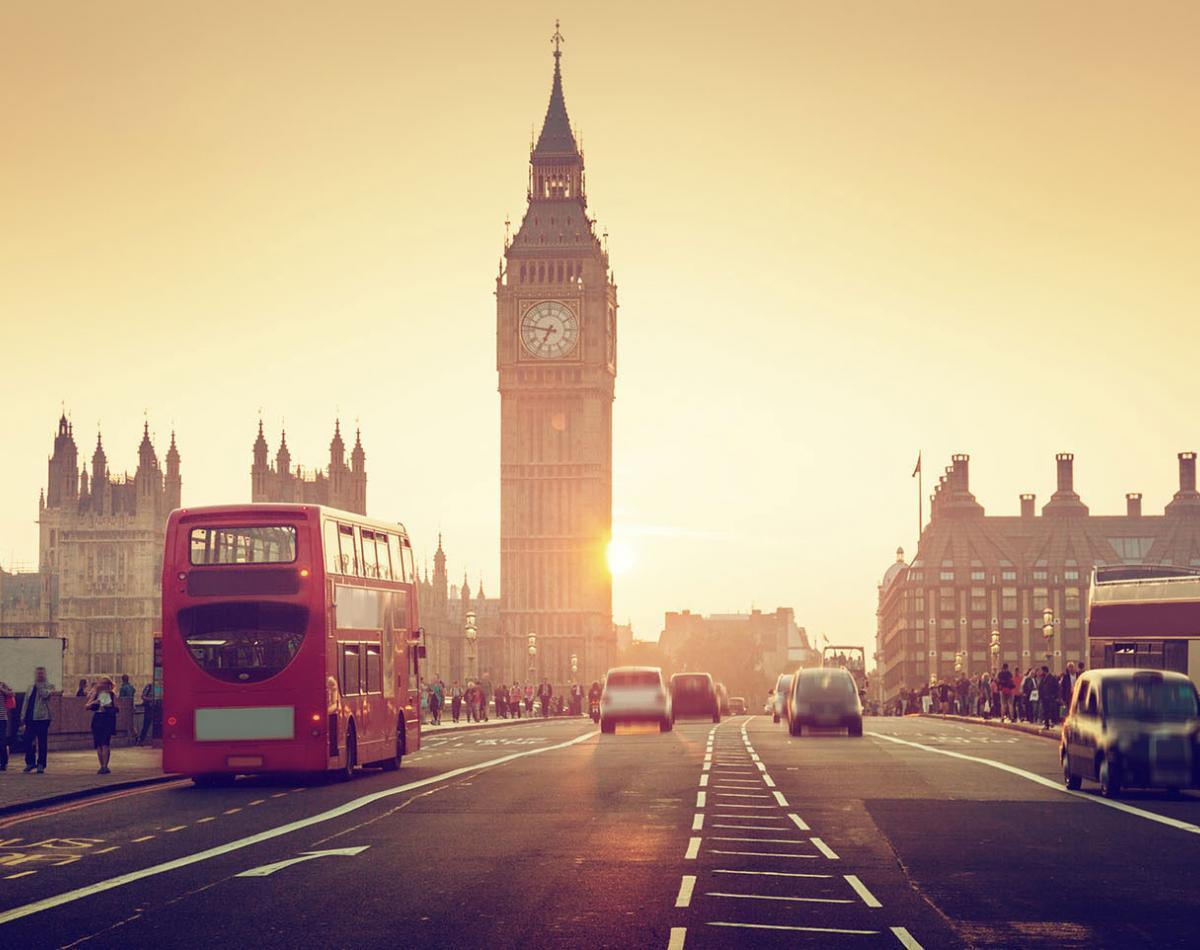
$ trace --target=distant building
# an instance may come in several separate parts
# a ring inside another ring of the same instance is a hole
[[[476,676],[490,675],[494,685],[503,680],[511,683],[514,678],[524,682],[527,678],[524,671],[510,675],[504,668],[505,648],[500,633],[500,602],[498,598],[486,598],[482,582],[473,596],[465,574],[461,586],[449,584],[446,555],[439,535],[432,576],[427,567],[418,592],[421,625],[425,628],[426,656],[423,675],[430,680],[438,676],[449,686],[457,679],[462,685]],[[466,635],[466,616],[474,612],[476,630],[475,655],[472,659]]]
[[[901,550],[878,586],[876,657],[885,700],[893,700],[902,688],[914,689],[933,678],[952,676],[958,655],[966,672],[979,673],[992,667],[991,632],[999,633],[1000,651],[997,662],[1023,668],[1044,663],[1057,670],[1070,661],[1086,661],[1086,623],[1089,576],[1095,565],[1148,564],[1200,567],[1200,495],[1196,489],[1196,455],[1189,452],[1179,454],[1179,489],[1161,515],[1143,515],[1141,494],[1129,493],[1124,516],[1093,516],[1073,487],[1073,454],[1057,455],[1057,490],[1038,515],[1033,494],[1021,494],[1019,516],[988,516],[969,489],[969,456],[955,455],[933,494],[929,521],[923,529],[915,558],[906,564]],[[1047,644],[1042,634],[1043,610],[1053,610],[1053,637]]]
[[[719,681],[724,677],[731,692],[752,696],[772,685],[779,674],[814,661],[816,656],[810,645],[805,628],[796,624],[793,608],[778,608],[770,614],[755,609],[748,613],[700,615],[687,611],[667,613],[658,646],[669,657],[673,671],[700,670],[711,672]]]
[[[89,476],[86,464],[80,466],[72,426],[64,415],[60,420],[48,468],[48,485],[39,502],[39,569],[37,574],[0,574],[0,635],[55,635],[66,639],[65,670],[72,677],[128,674],[135,682],[148,680],[152,673],[153,638],[160,625],[160,580],[166,515],[181,504],[180,460],[173,433],[163,468],[160,464],[146,424],[138,454],[138,465],[134,475],[112,476],[99,434]]]
[[[632,624],[615,625],[616,647],[618,655],[630,649],[634,640]]]
[[[286,432],[282,432],[273,465],[268,463],[268,447],[260,419],[257,437],[253,446],[252,485],[252,502],[298,503],[328,506],[366,516],[366,484],[365,457],[360,433],[356,431],[356,440],[347,465],[345,447],[340,431],[340,421],[335,421],[335,431],[330,444],[330,460],[326,470],[306,470],[299,466],[293,468],[286,440]]]

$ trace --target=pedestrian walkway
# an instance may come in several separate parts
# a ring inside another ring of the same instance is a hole
[[[1021,721],[1016,722],[1000,720],[996,718],[986,719],[979,717],[937,713],[919,713],[920,717],[967,723],[1011,730],[1058,741],[1061,734],[1061,727],[1056,725],[1048,730],[1038,724]]]
[[[113,747],[110,775],[96,775],[98,764],[93,750],[50,752],[46,773],[23,773],[24,755],[16,752],[10,759],[8,770],[0,775],[0,815],[113,790],[171,780],[178,777],[163,774],[161,749],[142,747]],[[577,717],[502,719],[494,717],[482,723],[461,721],[456,724],[446,718],[437,726],[427,722],[422,727],[422,737],[473,730],[552,721],[577,721]]]
[[[30,806],[35,803],[47,803],[154,781],[163,780],[161,750],[143,747],[114,747],[110,764],[111,775],[97,775],[98,763],[94,750],[54,751],[49,752],[47,771],[43,774],[24,773],[24,755],[16,752],[10,758],[8,770],[0,775],[0,814]]]

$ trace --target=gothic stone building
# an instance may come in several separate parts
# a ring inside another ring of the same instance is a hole
[[[160,579],[165,525],[168,513],[181,504],[180,460],[173,432],[163,468],[160,464],[146,425],[138,452],[138,465],[134,475],[113,476],[99,434],[89,475],[86,464],[80,466],[71,424],[64,415],[60,420],[48,469],[48,485],[39,505],[39,609],[47,634],[66,638],[65,671],[71,678],[127,674],[136,682],[144,682],[152,676],[153,638],[160,628]],[[4,633],[14,635],[21,632],[5,623]]]
[[[461,586],[449,584],[446,555],[439,535],[432,577],[427,570],[418,590],[421,623],[424,628],[427,653],[424,669],[428,680],[440,677],[449,687],[456,679],[461,685],[478,676],[489,675],[494,683],[526,682],[526,672],[507,668],[505,643],[500,634],[500,600],[485,597],[482,581],[473,596],[465,574]],[[469,644],[465,632],[467,613],[474,613],[477,636],[474,648]]]
[[[933,495],[929,522],[923,528],[916,556],[906,564],[901,550],[878,587],[877,660],[884,702],[894,699],[902,688],[915,689],[932,678],[953,677],[956,655],[965,655],[964,671],[975,674],[991,668],[990,642],[993,630],[1000,634],[1000,661],[1020,668],[1045,664],[1058,671],[1069,661],[1087,661],[1086,626],[1089,577],[1095,565],[1146,564],[1200,567],[1200,495],[1196,490],[1196,455],[1189,452],[1179,454],[1179,488],[1161,515],[1143,515],[1141,494],[1128,493],[1124,516],[1093,515],[1073,488],[1073,455],[1057,455],[1057,490],[1037,514],[1034,494],[1021,494],[1019,516],[988,516],[969,489],[969,456],[956,454]],[[1053,610],[1053,636],[1048,643],[1042,635],[1043,610]]]
[[[497,364],[501,402],[501,479],[500,624],[504,655],[498,666],[507,680],[527,671],[529,635],[536,637],[538,674],[560,685],[571,679],[570,658],[576,655],[581,679],[597,679],[616,658],[611,605],[611,578],[605,562],[611,531],[612,410],[616,372],[617,288],[610,271],[608,256],[587,209],[583,160],[565,106],[557,43],[551,93],[542,130],[530,156],[527,208],[518,231],[507,246],[496,286]]]
[[[365,453],[362,446],[360,433],[356,432],[356,440],[347,465],[345,447],[340,431],[340,421],[335,421],[335,431],[330,444],[330,460],[327,470],[309,472],[299,466],[293,468],[285,432],[281,432],[280,444],[273,465],[268,464],[268,447],[260,419],[257,437],[253,446],[252,485],[252,502],[295,503],[328,506],[366,516],[366,488]]]

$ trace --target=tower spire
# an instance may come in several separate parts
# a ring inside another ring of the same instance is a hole
[[[542,129],[533,152],[535,158],[551,156],[578,158],[579,153],[566,108],[562,84],[561,67],[561,43],[563,39],[556,20],[556,31],[552,38],[555,48],[553,53],[555,61],[551,94]]]

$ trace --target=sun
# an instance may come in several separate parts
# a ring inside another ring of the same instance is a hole
[[[608,545],[606,554],[609,571],[614,576],[627,573],[633,568],[635,559],[633,549],[626,543],[612,539]]]

